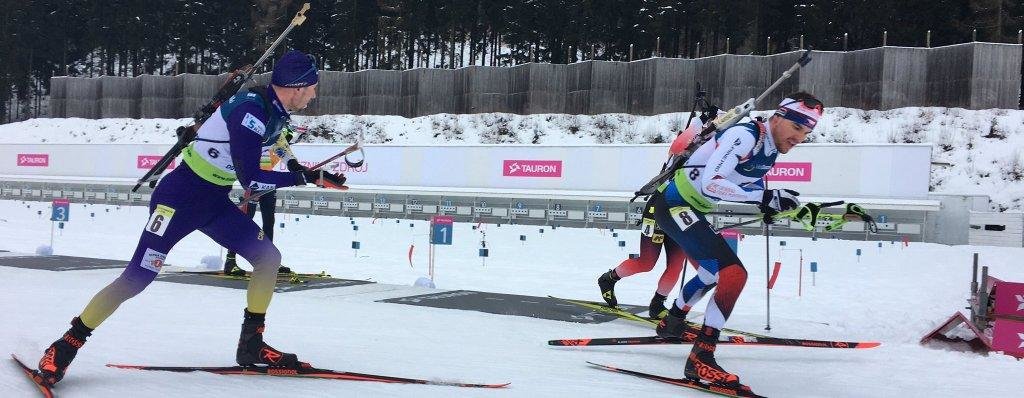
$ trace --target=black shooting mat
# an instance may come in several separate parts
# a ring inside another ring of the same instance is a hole
[[[450,291],[381,300],[379,302],[483,312],[492,314],[522,316],[543,319],[587,324],[608,322],[620,318],[614,315],[607,314],[556,298],[506,294],[461,290]],[[647,307],[631,305],[619,305],[623,310],[635,313],[648,310]]]
[[[219,275],[168,272],[157,276],[156,281],[238,289],[247,289],[249,281],[249,276],[242,277]],[[369,281],[340,279],[327,277],[305,276],[298,276],[296,281],[290,281],[290,276],[279,275],[274,292],[281,293],[306,290],[353,286],[374,283]]]
[[[45,256],[26,255],[24,256],[0,256],[0,266],[53,271],[66,271],[83,270],[124,268],[129,261],[121,260],[103,259],[57,255]]]

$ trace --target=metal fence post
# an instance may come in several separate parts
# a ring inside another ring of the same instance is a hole
[[[843,49],[844,51],[848,51],[848,33],[844,33],[843,40]]]
[[[629,62],[632,62],[634,58],[634,45],[632,44],[630,44],[629,49]]]
[[[926,35],[926,48],[930,48],[931,46],[931,30],[927,30]]]
[[[883,33],[882,45],[883,47],[887,46],[887,30],[884,30]]]

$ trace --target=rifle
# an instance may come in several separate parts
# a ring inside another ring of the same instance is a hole
[[[796,63],[788,69],[770,86],[756,98],[751,98],[716,118],[704,128],[701,132],[686,148],[682,153],[672,159],[670,165],[635,192],[635,196],[630,202],[641,196],[646,196],[655,193],[660,185],[672,177],[675,172],[688,160],[697,149],[712,138],[716,132],[733,126],[755,109],[755,106],[800,68],[811,61],[810,54],[812,49],[807,49]]]
[[[216,110],[220,105],[238,92],[246,82],[250,81],[252,76],[260,65],[272,54],[275,49],[291,31],[295,27],[301,25],[306,19],[305,13],[309,10],[311,4],[305,3],[292,20],[288,26],[253,65],[247,65],[231,73],[227,80],[218,90],[211,100],[194,113],[192,123],[185,126],[181,126],[176,129],[177,140],[173,147],[149,170],[140,178],[132,189],[132,192],[136,192],[142,184],[147,183],[153,188],[171,162],[196,138],[197,132],[202,125]]]

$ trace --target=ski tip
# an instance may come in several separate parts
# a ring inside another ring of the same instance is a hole
[[[862,342],[864,343],[859,343],[857,346],[858,349],[864,349],[875,348],[881,346],[881,342]]]
[[[612,366],[597,363],[589,361],[585,362],[593,367],[595,367],[605,369],[615,370],[619,369]]]
[[[109,363],[105,365],[106,367],[124,369],[140,369],[143,367],[141,366],[134,365],[118,364],[109,364]]]
[[[560,339],[558,340],[549,340],[547,345],[556,346],[587,346],[593,339]]]

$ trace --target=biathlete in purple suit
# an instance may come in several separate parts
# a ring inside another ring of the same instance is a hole
[[[295,354],[281,352],[263,341],[264,319],[274,291],[281,254],[260,228],[229,199],[229,191],[236,180],[253,193],[309,183],[334,187],[344,186],[344,175],[307,170],[296,162],[290,162],[289,172],[261,171],[260,160],[263,146],[276,141],[291,112],[304,109],[315,96],[319,73],[312,57],[294,50],[285,54],[273,69],[271,85],[238,93],[222,104],[197,132],[197,139],[182,151],[183,164],[163,178],[153,193],[149,207],[150,215],[133,256],[121,275],[95,295],[82,312],[71,321],[71,328],[44,351],[36,377],[41,383],[51,386],[61,380],[70,364],[91,333],[125,301],[141,292],[155,279],[172,247],[183,238],[194,231],[201,231],[219,244],[239,254],[254,266],[247,292],[247,303],[235,360],[241,365],[261,364],[278,367],[302,367]]]

